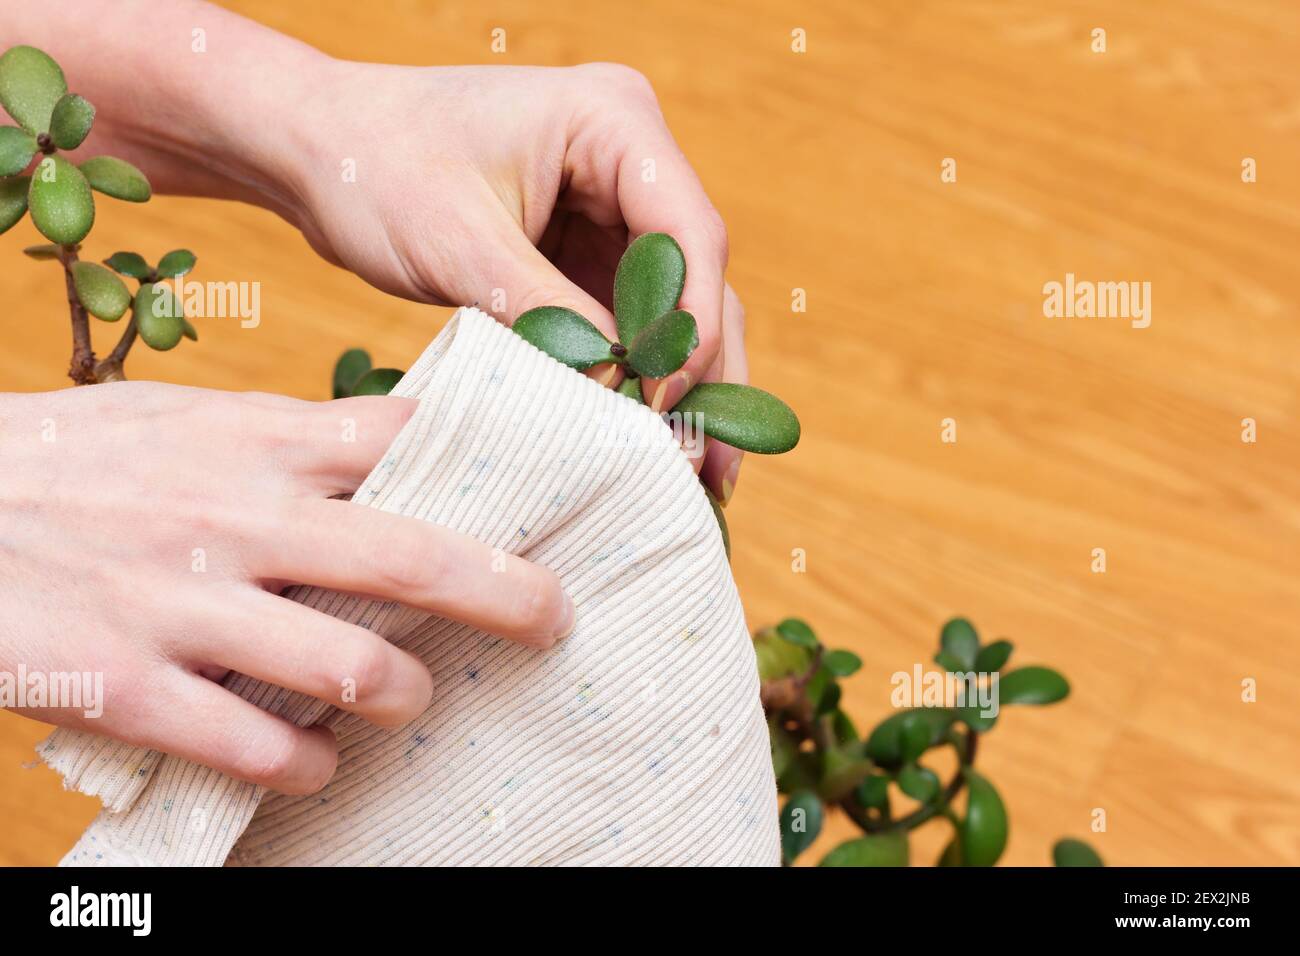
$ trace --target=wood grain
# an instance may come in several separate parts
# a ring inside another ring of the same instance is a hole
[[[929,659],[940,622],[957,612],[1017,644],[1019,661],[1055,664],[1073,681],[1072,699],[1054,708],[1007,711],[979,761],[1004,794],[1013,820],[1007,863],[1043,864],[1057,836],[1085,836],[1114,864],[1300,864],[1300,655],[1293,623],[1300,618],[1297,270],[1300,9],[1283,2],[897,2],[556,4],[501,0],[484,13],[470,5],[320,1],[229,5],[343,57],[399,62],[567,64],[600,59],[631,63],[652,78],[669,121],[730,226],[733,283],[746,303],[753,381],[785,396],[803,418],[805,440],[790,456],[747,462],[730,517],[737,576],[752,626],[797,613],[866,663],[846,687],[846,706],[864,725],[888,713],[889,674]],[[347,345],[367,344],[382,364],[408,364],[445,320],[446,311],[392,299],[318,260],[298,235],[270,215],[236,205],[166,198],[138,207],[103,202],[95,248],[197,249],[202,277],[261,280],[263,325],[245,331],[233,320],[207,321],[199,346],[132,357],[132,376],[324,399],[332,360]],[[0,723],[0,863],[53,863],[93,814],[94,801],[64,792],[48,770],[20,770],[42,728],[7,714]],[[60,288],[49,266],[17,255],[31,240],[22,227],[0,240],[5,300],[0,386],[14,391],[61,388],[69,351]],[[1082,279],[1152,283],[1152,323],[1043,317],[1042,285],[1070,272]],[[948,837],[937,823],[915,841],[914,861],[931,863]],[[838,820],[810,855],[815,858],[850,830]],[[508,29],[508,54],[489,53],[490,30]],[[1088,832],[1093,807],[1107,811],[1107,833]],[[1241,182],[1242,157],[1258,161],[1258,183]],[[1258,443],[1240,441],[1244,417],[1258,421]],[[1092,28],[1107,29],[1107,52],[1090,51]],[[1107,550],[1107,573],[1090,572],[1093,548]],[[1257,680],[1258,703],[1241,702],[1241,681]],[[944,157],[957,160],[957,182],[939,181]],[[807,30],[807,53],[790,51],[793,28]],[[957,422],[957,442],[940,442],[942,419]],[[807,312],[791,312],[793,289],[807,290]],[[807,552],[807,573],[791,571],[794,548]]]

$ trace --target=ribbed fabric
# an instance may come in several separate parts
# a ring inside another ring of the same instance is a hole
[[[236,674],[225,682],[234,692],[301,725],[327,722],[340,739],[340,768],[326,789],[307,798],[271,794],[198,765],[69,730],[58,730],[37,750],[70,787],[103,797],[105,809],[62,862],[73,865],[248,865],[776,864],[779,860],[776,793],[752,647],[711,509],[670,429],[648,409],[561,366],[476,309],[461,309],[393,392],[422,399],[419,409],[354,497],[354,503],[437,522],[555,569],[578,608],[576,632],[549,653],[527,649],[423,612],[310,587],[293,588],[292,599],[377,632],[427,662],[436,682],[433,704],[417,721],[389,732],[313,699]]]

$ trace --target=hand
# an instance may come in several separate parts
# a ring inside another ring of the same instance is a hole
[[[509,555],[493,571],[494,551],[471,538],[428,523],[330,498],[356,489],[413,412],[414,400],[382,397],[311,403],[270,395],[226,393],[131,381],[39,395],[0,395],[0,650],[0,672],[102,672],[106,702],[98,720],[77,709],[21,709],[28,716],[178,755],[289,794],[314,792],[326,783],[336,767],[336,742],[326,728],[301,729],[246,702],[215,683],[230,669],[308,694],[390,728],[418,716],[432,698],[432,678],[423,664],[375,634],[279,596],[288,583],[310,584],[402,602],[528,644],[546,648],[573,628],[574,609],[551,571]],[[355,420],[355,441],[343,441],[343,419]]]
[[[298,199],[272,206],[295,222],[318,252],[390,293],[426,302],[475,305],[508,323],[538,305],[568,305],[614,336],[610,298],[615,267],[630,238],[656,230],[674,235],[685,253],[688,274],[681,304],[698,319],[700,345],[683,369],[664,381],[645,380],[644,398],[655,409],[671,407],[692,385],[704,380],[747,381],[741,304],[723,280],[728,253],[725,227],[668,130],[648,81],[634,70],[608,63],[566,69],[478,67],[410,68],[321,60],[309,80],[312,96],[295,99],[291,128],[283,137],[292,154],[272,164],[291,178],[273,193]],[[713,441],[703,460],[702,477],[724,501],[734,487],[742,453]],[[615,385],[616,366],[600,366],[592,374]]]

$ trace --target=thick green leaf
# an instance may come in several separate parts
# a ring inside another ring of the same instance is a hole
[[[822,772],[819,780],[818,791],[828,803],[835,803],[852,793],[871,772],[874,766],[871,761],[862,756],[860,747],[851,746],[827,749],[823,754]]]
[[[1069,684],[1061,674],[1049,668],[1036,666],[1017,669],[1001,675],[999,682],[999,704],[1045,705],[1065,699],[1069,692]]]
[[[674,310],[665,313],[644,326],[628,346],[626,363],[642,376],[653,378],[663,378],[681,368],[699,344],[698,331],[694,317],[688,311]]]
[[[46,238],[61,245],[73,245],[84,239],[93,225],[95,214],[93,197],[86,179],[77,167],[57,155],[43,157],[33,173],[28,198],[33,223]]]
[[[961,662],[961,670],[972,670],[980,646],[977,633],[969,621],[963,618],[954,618],[946,623],[942,629],[940,639],[941,651],[953,660]]]
[[[51,117],[56,103],[68,91],[64,75],[57,63],[43,52],[32,46],[13,46],[0,57],[0,103],[13,118],[30,133],[37,135],[49,131]]]
[[[957,718],[977,732],[985,732],[991,729],[995,725],[998,715],[984,716],[984,708],[976,704],[961,707],[956,709]]]
[[[837,677],[848,677],[861,668],[862,660],[855,654],[846,650],[835,650],[827,653],[824,657],[823,663],[832,674]]]
[[[904,764],[914,762],[930,747],[932,738],[932,727],[923,710],[916,710],[907,714],[902,722],[900,733],[900,758]]]
[[[577,312],[563,307],[547,306],[529,310],[518,317],[512,327],[514,332],[561,363],[580,371],[601,363],[615,361],[609,340],[591,323]]]
[[[777,633],[787,641],[805,648],[814,649],[819,645],[814,632],[807,623],[799,619],[788,618],[777,624]]]
[[[955,836],[947,845],[936,865],[940,867],[959,867],[963,865],[959,838]]]
[[[35,138],[24,130],[14,126],[0,126],[0,177],[12,176],[22,172],[37,152],[38,146]]]
[[[356,382],[352,394],[356,396],[377,395],[387,395],[397,384],[405,373],[399,370],[388,368],[381,368],[368,371]]]
[[[827,867],[901,867],[909,865],[909,846],[906,834],[899,832],[887,832],[864,837],[846,842],[832,850],[819,865]]]
[[[944,668],[946,672],[959,673],[965,673],[968,669],[965,663],[949,652],[941,650],[933,658],[934,662]]]
[[[79,147],[91,130],[95,116],[95,108],[91,103],[78,95],[69,93],[60,98],[54,107],[50,123],[50,138],[59,149],[72,150]]]
[[[630,344],[647,324],[677,306],[685,282],[685,262],[681,249],[672,237],[663,233],[649,233],[636,238],[623,254],[616,271],[613,294],[614,313],[620,342]]]
[[[119,273],[142,281],[147,280],[152,274],[152,269],[144,258],[135,252],[117,252],[104,261],[105,265]]]
[[[900,789],[907,795],[920,802],[925,803],[929,801],[939,792],[940,784],[938,776],[932,770],[909,763],[900,770],[897,779]]]
[[[951,710],[944,708],[918,708],[898,712],[877,725],[867,739],[867,754],[879,763],[887,765],[897,765],[902,762],[903,745],[902,736],[904,726],[918,720],[929,726],[929,740],[927,746],[934,746],[942,741],[955,716]],[[913,714],[920,715],[914,719]]]
[[[643,391],[640,379],[633,377],[625,377],[620,383],[616,390],[620,394],[632,399],[644,405]]]
[[[980,774],[968,768],[965,772],[967,778],[968,796],[967,812],[961,828],[962,844],[962,858],[967,866],[992,866],[998,859],[1005,848],[1008,836],[1008,821],[1005,807],[999,795],[990,782]]]
[[[889,777],[877,774],[866,777],[859,785],[856,792],[856,798],[864,807],[873,808],[881,808],[887,805],[888,797]]]
[[[813,708],[814,715],[819,716],[832,712],[839,704],[842,697],[842,689],[827,669],[823,667],[816,673],[806,689],[807,694]]]
[[[158,351],[166,351],[176,347],[184,333],[181,308],[170,288],[150,283],[140,286],[134,301],[134,315],[139,336],[146,345]]]
[[[780,814],[780,834],[783,860],[787,864],[791,863],[814,842],[821,830],[824,816],[823,806],[816,794],[806,791],[799,791],[790,796]]]
[[[975,660],[974,670],[981,673],[991,673],[999,670],[1005,665],[1013,650],[1013,644],[1006,640],[998,640],[980,649]]]
[[[1086,843],[1079,840],[1067,838],[1058,841],[1053,848],[1053,855],[1054,865],[1058,867],[1103,867],[1104,863],[1095,850]]]
[[[774,774],[778,779],[783,776],[791,765],[799,757],[798,744],[790,732],[780,725],[780,721],[774,716],[768,720],[769,739],[770,737]]]
[[[756,632],[753,637],[753,643],[756,655],[759,675],[762,681],[776,680],[793,675],[806,673],[813,657],[808,649],[791,643],[781,637],[774,628],[765,628]]]
[[[110,270],[98,264],[80,261],[72,264],[71,271],[78,299],[90,314],[105,321],[117,321],[132,303],[132,295],[120,278]]]
[[[734,383],[701,383],[690,390],[674,408],[673,412],[697,417],[700,429],[713,438],[746,451],[767,454],[784,453],[795,447],[800,437],[800,424],[793,411],[777,397],[759,389]]]
[[[706,486],[704,490],[719,528],[724,546],[724,552],[729,560],[731,556],[731,546],[728,527],[723,510],[713,493]]]
[[[28,209],[29,176],[0,179],[0,235],[13,227],[23,216]]]
[[[372,369],[372,361],[370,355],[364,350],[356,348],[347,350],[341,354],[334,367],[332,394],[334,399],[350,396],[355,386],[362,376]]]
[[[832,716],[832,728],[837,742],[843,745],[860,742],[860,736],[856,727],[851,719],[843,710],[837,709]]]
[[[80,164],[80,169],[93,189],[117,199],[134,202],[145,202],[151,198],[151,187],[143,173],[131,164],[111,156],[96,156]]]
[[[54,244],[44,244],[42,245],[30,246],[23,249],[24,254],[36,260],[55,260],[60,259],[61,247]]]
[[[173,278],[187,274],[193,269],[196,263],[196,256],[190,251],[186,249],[178,249],[170,252],[163,256],[158,265],[157,270],[160,277]]]

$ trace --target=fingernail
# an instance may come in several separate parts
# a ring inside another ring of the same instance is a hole
[[[666,378],[657,388],[651,403],[652,412],[658,413],[664,410],[665,406],[671,408],[689,391],[691,383],[690,374],[684,371],[680,371]],[[671,395],[671,402],[667,401]]]
[[[721,488],[722,496],[720,500],[721,506],[726,507],[734,492],[742,459],[737,458],[728,468],[721,482]]]
[[[597,380],[604,387],[609,387],[618,373],[620,367],[615,364],[611,364],[608,371],[600,376]]]
[[[576,626],[576,609],[572,599],[564,593],[565,609],[564,622],[558,630],[555,637],[557,642],[566,638],[572,633]]]

